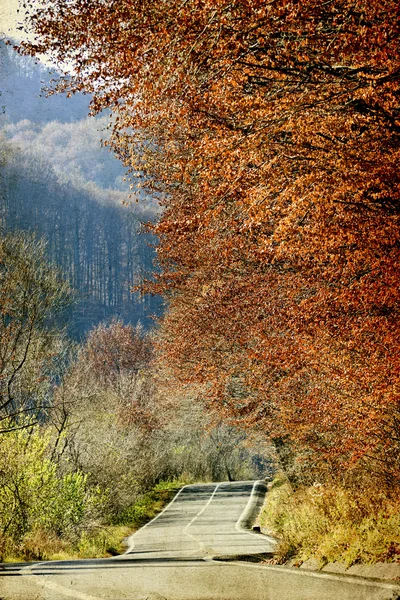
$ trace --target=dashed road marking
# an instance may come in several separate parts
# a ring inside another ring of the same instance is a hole
[[[169,504],[166,505],[162,511],[158,514],[151,520],[140,528],[138,531],[142,531],[151,524],[163,515],[169,508],[177,499],[184,489],[188,487],[187,485],[181,488],[174,497]],[[134,552],[133,551],[135,547],[135,543],[133,540],[134,535],[135,537],[136,531],[135,533],[131,535],[128,539],[128,541],[131,540],[130,545],[124,554],[130,554],[128,553]]]
[[[187,531],[190,527],[206,509],[209,506],[213,499],[218,489],[222,484],[222,482],[221,482],[216,485],[216,486],[213,492],[207,502],[204,506],[195,516],[188,524],[183,530],[184,534],[189,537],[197,543],[202,550],[204,546],[205,545]]]

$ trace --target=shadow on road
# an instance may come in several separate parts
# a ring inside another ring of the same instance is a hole
[[[208,564],[201,558],[193,558],[166,557],[148,558],[146,557],[125,559],[119,558],[101,559],[97,559],[82,561],[66,561],[43,563],[24,563],[16,564],[11,566],[5,565],[0,572],[0,576],[22,576],[25,569],[30,568],[33,570],[29,574],[42,576],[49,575],[53,576],[62,575],[68,572],[76,572],[104,569],[124,569],[137,566],[162,567],[169,567],[173,566],[180,567],[205,566]]]

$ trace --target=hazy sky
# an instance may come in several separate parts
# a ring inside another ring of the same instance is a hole
[[[8,37],[19,38],[21,37],[21,32],[16,29],[18,23],[19,15],[17,12],[19,4],[18,0],[0,0],[0,33]]]
[[[18,41],[24,39],[34,39],[33,35],[28,35],[24,32],[17,28],[23,24],[25,12],[26,11],[23,7],[19,8],[20,4],[24,4],[22,0],[0,0],[0,39],[8,38],[12,38]],[[46,55],[39,54],[37,57],[41,62],[51,67],[55,66]]]

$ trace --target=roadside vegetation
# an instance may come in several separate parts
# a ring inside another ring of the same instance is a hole
[[[71,473],[62,477],[57,477],[55,466],[47,459],[42,458],[45,444],[39,442],[37,433],[28,453],[29,468],[22,466],[20,473],[19,490],[25,490],[26,494],[22,499],[26,513],[24,523],[20,514],[18,519],[12,516],[17,503],[8,502],[9,511],[6,517],[6,501],[10,501],[10,495],[2,494],[0,506],[3,524],[5,518],[12,522],[12,527],[4,530],[0,538],[0,560],[10,562],[21,560],[36,561],[107,557],[120,554],[126,550],[125,539],[140,527],[156,516],[173,497],[185,481],[161,482],[152,489],[138,496],[133,504],[114,522],[107,515],[106,506],[109,492],[91,488],[87,483],[87,477],[80,473]],[[26,430],[18,439],[26,441]],[[13,448],[14,452],[18,452],[19,448]],[[40,479],[41,485],[36,485]]]
[[[207,412],[203,400],[196,398],[196,390],[180,395],[174,392],[166,372],[161,373],[154,365],[154,340],[140,328],[115,320],[96,326],[81,343],[69,341],[63,328],[63,312],[73,300],[73,293],[58,269],[47,261],[45,242],[20,232],[4,235],[0,244],[0,560],[38,560],[110,556],[123,552],[123,538],[154,517],[184,484],[193,481],[250,478],[262,474],[265,464],[258,448],[252,447],[243,432],[223,424],[219,417]]]
[[[280,563],[291,560],[298,565],[311,558],[316,559],[321,567],[328,563],[337,561],[350,566],[357,563],[371,564],[382,561],[392,562],[400,561],[400,515],[397,495],[389,495],[375,486],[355,487],[346,487],[329,483],[315,483],[310,486],[300,486],[294,491],[287,478],[282,475],[273,481],[260,516],[260,525],[268,530],[280,540],[275,560]]]

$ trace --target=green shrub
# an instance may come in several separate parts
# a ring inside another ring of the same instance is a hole
[[[133,505],[129,507],[117,516],[116,522],[120,524],[125,524],[136,529],[148,522],[158,514],[172,499],[181,487],[187,483],[186,481],[176,480],[171,482],[162,481],[155,485],[153,489],[140,496],[138,500]]]
[[[113,556],[120,554],[124,551],[123,539],[128,536],[131,531],[129,527],[119,526],[111,526],[98,529],[89,533],[83,532],[77,548],[77,553],[80,558],[91,558]]]
[[[42,546],[36,541],[40,539],[56,540],[61,538],[65,541],[73,542],[79,540],[83,530],[95,524],[101,509],[103,498],[98,489],[89,489],[87,485],[87,477],[80,472],[70,473],[62,476],[57,473],[57,466],[46,457],[49,441],[48,435],[38,429],[31,430],[21,429],[1,436],[0,441],[0,550],[11,543],[23,545],[33,555],[36,551],[27,548]],[[37,556],[42,555],[42,551],[38,549]]]
[[[161,482],[148,492],[144,494],[109,526],[102,525],[108,520],[107,509],[111,492],[88,486],[88,475],[77,472],[61,475],[57,470],[57,466],[47,456],[49,445],[49,435],[38,427],[13,431],[0,437],[0,560],[21,559],[30,561],[69,558],[87,558],[109,556],[123,552],[123,538],[155,516],[172,498],[184,482]]]
[[[48,443],[48,438],[37,431],[30,431],[24,430],[14,431],[2,436],[0,440],[0,531],[5,536],[9,536],[15,539],[20,539],[44,518],[48,511],[48,503],[56,494],[56,486],[57,482],[56,467],[45,456]]]

